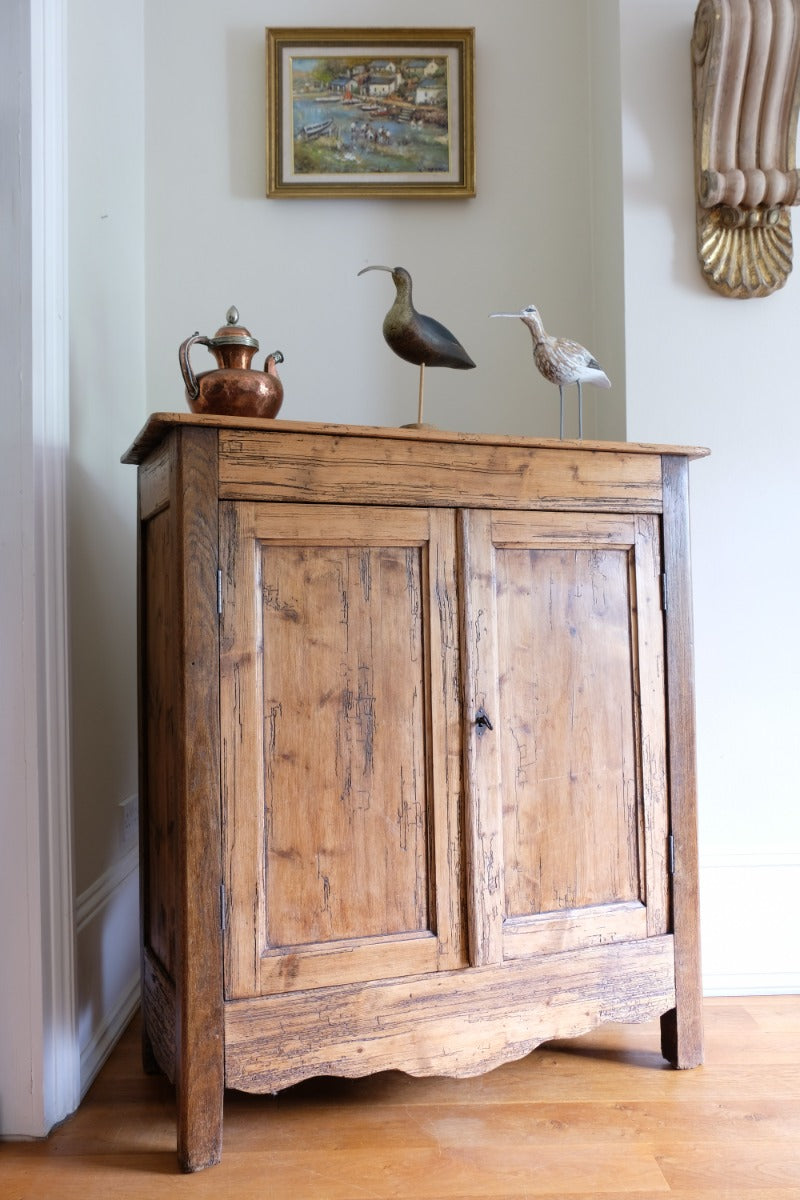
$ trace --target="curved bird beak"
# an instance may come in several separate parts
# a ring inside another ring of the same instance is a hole
[[[385,266],[375,265],[371,265],[364,268],[357,273],[358,277],[368,271],[375,270],[379,270],[386,271],[392,273],[393,269],[389,267]]]
[[[500,317],[509,318],[514,318],[518,319],[520,315],[518,312],[514,313],[503,313],[499,312],[489,314],[490,318]]]

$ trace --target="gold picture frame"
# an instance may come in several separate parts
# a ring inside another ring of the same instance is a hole
[[[475,193],[474,100],[474,28],[275,28],[266,30],[267,106],[267,197],[473,197]]]

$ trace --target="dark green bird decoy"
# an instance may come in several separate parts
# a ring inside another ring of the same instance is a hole
[[[420,375],[418,424],[422,425],[423,390],[425,366],[471,369],[476,365],[462,345],[446,327],[432,317],[419,313],[414,307],[412,299],[412,278],[404,267],[375,266],[363,267],[359,275],[371,270],[382,270],[390,273],[396,288],[395,301],[385,316],[382,327],[384,339],[392,350],[401,358],[420,367]]]

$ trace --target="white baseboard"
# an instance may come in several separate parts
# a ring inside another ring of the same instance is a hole
[[[78,1033],[80,1057],[80,1089],[83,1096],[134,1013],[140,997],[138,870],[138,850],[134,845],[124,857],[117,861],[78,898],[75,911],[77,942]]]
[[[731,975],[714,975],[703,972],[703,992],[706,997],[774,995],[800,995],[800,972],[772,976],[764,973],[759,973],[749,976],[743,973],[735,973]]]
[[[80,1049],[80,1074],[81,1098],[85,1095],[97,1075],[136,1011],[141,999],[141,985],[140,972],[138,968],[121,995],[113,1011],[106,1013],[103,1020],[93,1032],[90,1041]]]
[[[716,846],[700,853],[700,897],[704,994],[708,996],[800,994],[800,938],[797,934],[797,898],[800,893],[800,848],[764,846],[743,850],[737,847]]]

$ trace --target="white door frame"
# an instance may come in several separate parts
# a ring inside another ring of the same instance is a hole
[[[8,367],[2,449],[4,496],[0,509],[0,536],[4,557],[2,636],[3,701],[0,707],[0,740],[4,759],[0,798],[0,896],[14,903],[0,927],[6,973],[0,994],[0,1136],[41,1136],[76,1107],[80,1098],[74,950],[74,903],[70,774],[66,503],[69,433],[67,238],[66,0],[7,0],[3,7],[0,43],[0,103],[3,115],[0,149],[3,171],[4,230],[0,230],[0,262],[8,286],[0,314],[0,358]]]

